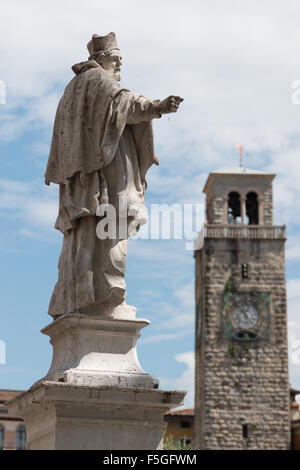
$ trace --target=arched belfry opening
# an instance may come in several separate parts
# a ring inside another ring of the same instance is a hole
[[[249,192],[246,197],[246,214],[248,221],[247,220],[248,225],[258,225],[259,221],[259,207],[257,194],[254,192]]]
[[[228,198],[228,218],[227,216],[228,224],[234,225],[241,224],[241,202],[239,193],[234,191],[229,193]]]
[[[272,184],[275,175],[262,172],[241,167],[225,169],[210,174],[205,184],[203,191],[206,195],[206,223],[209,225],[231,225],[254,226],[259,225],[261,229],[264,226],[271,226],[273,223],[273,207]],[[240,228],[236,229],[237,233],[241,236]],[[229,229],[228,235],[232,236],[232,231]],[[243,234],[249,233],[246,229]]]

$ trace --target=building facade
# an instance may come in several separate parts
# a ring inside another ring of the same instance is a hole
[[[0,392],[0,450],[26,450],[26,433],[24,423],[22,418],[10,415],[4,403],[21,393],[20,391],[12,390],[8,390],[2,389]]]
[[[201,249],[195,251],[196,271],[196,369],[195,392],[195,448],[200,449],[289,449],[291,444],[290,405],[289,389],[285,265],[285,226],[273,226],[273,192],[272,183],[274,175],[239,167],[210,174],[203,189],[206,195],[206,223],[204,229],[204,243]]]
[[[164,419],[167,423],[167,427],[165,432],[164,439],[165,441],[169,438],[173,439],[178,442],[182,445],[187,444],[194,445],[194,408],[186,408],[184,409],[179,409],[171,410],[165,413]]]

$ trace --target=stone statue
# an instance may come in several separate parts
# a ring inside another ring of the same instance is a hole
[[[154,153],[152,123],[152,118],[160,118],[162,114],[176,112],[182,99],[178,96],[170,96],[164,100],[150,100],[119,86],[121,58],[117,45],[115,32],[104,36],[93,35],[87,46],[90,56],[88,60],[72,66],[75,76],[67,86],[58,106],[55,120],[50,153],[45,178],[46,184],[55,183],[60,185],[59,212],[55,227],[64,234],[63,245],[59,261],[59,277],[50,301],[49,314],[54,317],[73,312],[99,314],[108,314],[117,306],[123,304],[126,295],[125,274],[128,237],[136,232],[145,221],[144,208],[144,199],[146,187],[145,174],[153,163],[158,164]],[[119,220],[120,196],[126,201],[128,213],[127,224],[131,229],[124,238],[117,230],[116,237],[101,239],[96,235],[96,227],[100,219],[97,210],[100,206],[110,204],[116,209],[118,227]]]
[[[140,331],[150,323],[145,319],[136,317],[136,309],[125,304],[125,270],[128,239],[145,222],[144,199],[146,187],[145,174],[153,163],[157,163],[154,152],[151,120],[165,113],[176,112],[182,99],[175,95],[161,101],[152,101],[119,86],[121,59],[114,32],[102,37],[94,35],[88,44],[89,60],[72,66],[76,75],[66,88],[57,110],[49,159],[45,177],[46,184],[55,183],[60,186],[59,211],[55,227],[64,234],[62,251],[59,261],[59,277],[50,301],[49,312],[54,320],[42,329],[42,333],[50,337],[53,353],[51,365],[46,375],[33,384],[29,391],[23,393],[8,404],[11,413],[23,417],[26,424],[28,450],[162,450],[163,436],[165,429],[164,415],[168,410],[181,405],[186,392],[161,390],[157,379],[143,370],[138,360],[136,346]],[[98,231],[113,207],[116,215],[116,236]]]

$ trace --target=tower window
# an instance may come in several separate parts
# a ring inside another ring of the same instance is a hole
[[[246,215],[248,219],[248,225],[258,225],[259,220],[258,219],[258,201],[257,194],[253,192],[249,192],[247,195],[246,200]]]
[[[242,432],[244,440],[246,438],[248,438],[248,426],[247,424],[243,424],[242,427]]]
[[[241,208],[240,197],[239,193],[235,192],[230,192],[228,198],[228,224],[232,224],[234,225],[238,224],[241,224]]]
[[[241,265],[241,269],[242,279],[248,279],[248,264],[244,263]]]

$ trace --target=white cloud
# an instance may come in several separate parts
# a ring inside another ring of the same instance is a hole
[[[288,229],[287,239],[286,252],[286,256],[287,260],[293,262],[297,262],[300,258],[300,236],[296,233],[292,235],[289,235],[289,231]]]
[[[53,117],[57,84],[62,88],[72,76],[70,65],[87,57],[86,44],[93,32],[105,33],[113,29],[117,32],[124,59],[124,83],[155,98],[170,93],[180,93],[186,98],[180,114],[165,119],[156,129],[160,145],[169,149],[168,163],[174,158],[174,150],[187,148],[196,143],[202,153],[192,156],[193,166],[209,156],[222,163],[224,150],[235,158],[233,147],[237,140],[243,140],[246,149],[253,151],[278,149],[291,131],[297,131],[297,106],[290,106],[291,82],[297,78],[298,70],[295,66],[294,45],[298,43],[300,35],[296,18],[297,3],[291,0],[289,8],[282,14],[281,2],[274,0],[262,3],[257,0],[248,5],[239,5],[234,1],[189,1],[189,7],[176,0],[166,0],[163,4],[157,0],[141,9],[137,0],[129,0],[125,3],[117,0],[112,4],[104,4],[91,0],[85,5],[77,0],[54,1],[41,5],[33,0],[13,0],[1,8],[3,22],[1,31],[2,57],[2,73],[8,89],[8,106],[28,106],[35,111],[34,119],[49,123]],[[21,72],[16,72],[16,57]],[[16,29],[16,18],[22,18]]]
[[[32,239],[39,239],[39,235],[38,233],[28,229],[24,228],[22,229],[20,229],[18,233],[22,236]]]
[[[181,338],[186,335],[186,334],[192,332],[189,330],[187,331],[178,331],[175,333],[168,333],[153,335],[139,341],[139,344],[143,344],[156,343],[164,341],[177,339]]]
[[[26,236],[33,235],[38,236],[38,233],[42,231],[51,233],[56,219],[58,206],[58,200],[57,189],[55,185],[45,188],[40,183],[34,181],[29,183],[0,179],[0,208],[3,215],[7,218],[17,219],[21,226],[19,233]]]
[[[279,215],[278,223],[300,221],[295,214],[300,212],[297,182],[300,176],[299,159],[300,144],[298,136],[299,106],[291,104],[292,82],[300,77],[300,67],[295,61],[295,44],[299,44],[300,36],[297,20],[300,6],[295,0],[290,0],[288,9],[283,10],[280,0],[254,1],[246,5],[229,0],[225,3],[220,0],[198,2],[190,0],[189,7],[178,0],[155,1],[141,9],[138,0],[129,0],[125,3],[120,0],[105,5],[95,0],[90,0],[84,5],[78,0],[55,0],[41,4],[33,0],[12,0],[2,7],[1,50],[1,79],[5,81],[7,92],[7,104],[1,107],[1,122],[0,139],[11,139],[31,129],[51,128],[57,103],[64,87],[73,75],[71,68],[74,62],[87,58],[86,44],[94,32],[105,33],[116,30],[123,57],[123,85],[152,98],[162,98],[171,93],[181,94],[185,100],[177,115],[171,115],[155,122],[156,149],[161,161],[161,167],[152,171],[149,180],[151,191],[162,198],[171,197],[173,202],[191,200],[198,202],[202,199],[201,191],[206,173],[216,167],[236,165],[238,159],[234,144],[242,142],[245,149],[245,164],[251,167],[267,167],[278,173],[275,197]],[[21,19],[16,29],[16,17]]]
[[[190,252],[185,252],[183,248],[184,248],[184,244],[179,240],[154,240],[150,242],[147,240],[136,240],[130,239],[130,251],[136,259],[143,259],[148,261],[157,262],[162,260],[169,263],[169,266],[175,264],[176,266],[180,265],[185,269],[189,264],[190,260],[192,256]],[[161,271],[157,270],[156,274],[159,275]],[[166,273],[161,272],[164,277]],[[176,256],[173,254],[176,253]]]
[[[180,353],[175,356],[175,360],[186,365],[187,367],[178,378],[160,378],[160,388],[164,389],[173,390],[184,390],[188,392],[184,400],[184,408],[194,407],[194,371],[195,363],[194,354],[193,350],[188,352]]]
[[[148,294],[148,299],[144,294],[143,300],[146,305],[147,299],[152,313],[159,312],[159,316],[154,318],[152,326],[153,335],[142,341],[148,343],[153,342],[157,342],[158,338],[166,340],[170,340],[186,336],[192,333],[194,328],[194,282],[183,282],[189,273],[181,272],[181,276],[179,271],[176,276],[175,282],[170,281],[169,285],[170,291],[168,292],[162,287],[159,298],[153,297],[150,290]],[[168,282],[170,266],[165,269],[161,270],[158,277],[155,270],[152,271],[154,277],[164,279],[164,286],[168,286]],[[181,267],[179,262],[176,267],[178,272]]]

